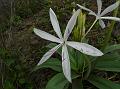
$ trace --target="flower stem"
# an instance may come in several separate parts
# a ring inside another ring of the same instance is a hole
[[[93,27],[96,23],[98,19],[96,19],[91,26],[83,37],[82,40],[83,40]]]

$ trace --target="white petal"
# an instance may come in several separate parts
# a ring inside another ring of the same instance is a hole
[[[101,0],[97,0],[98,12],[99,15],[101,13],[102,5],[102,1]]]
[[[69,36],[72,31],[73,28],[76,23],[77,18],[80,12],[80,9],[78,9],[73,15],[69,21],[66,28],[64,35],[64,39],[67,40]]]
[[[104,10],[101,14],[101,16],[102,16],[112,11],[118,7],[119,5],[119,1],[117,1],[117,2],[111,5]]]
[[[99,23],[102,28],[105,28],[106,27],[104,22],[102,21],[104,20],[99,19]]]
[[[55,14],[53,10],[50,8],[49,13],[50,14],[50,18],[52,25],[54,29],[54,30],[60,39],[62,39],[62,35],[60,30],[59,23]]]
[[[35,34],[41,37],[42,38],[53,42],[62,43],[62,41],[58,38],[44,31],[36,29],[35,27],[34,30]]]
[[[78,4],[77,5],[77,6],[84,10],[88,11],[89,12],[93,12],[93,11],[85,7]]]
[[[69,42],[71,41],[67,42],[67,46],[68,45],[83,53],[88,55],[95,56],[102,56],[103,54],[101,51],[94,47],[85,43],[73,42]]]
[[[62,64],[63,72],[65,76],[69,82],[73,82],[71,80],[71,70],[69,57],[68,52],[66,45],[63,45],[62,50]]]
[[[101,17],[101,19],[106,19],[111,20],[120,21],[120,18],[115,17],[111,17],[107,16],[109,17]]]
[[[40,65],[46,61],[47,61],[47,58],[48,60],[59,47],[60,49],[61,44],[60,44],[56,46],[43,55],[42,59],[41,59],[37,65]]]
[[[96,16],[96,14],[91,10],[85,7],[78,4],[77,5],[77,6],[84,10],[88,11],[90,15],[92,15]]]
[[[89,12],[89,15],[97,16],[96,13],[92,12]]]

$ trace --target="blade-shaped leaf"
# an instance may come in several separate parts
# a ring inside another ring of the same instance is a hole
[[[65,86],[68,82],[64,76],[63,73],[59,73],[53,77],[48,83],[46,87],[46,89],[64,89]]]
[[[119,1],[117,1],[117,2],[111,5],[104,10],[101,14],[101,16],[102,16],[112,11],[118,7],[119,5]]]
[[[97,76],[93,75],[88,79],[89,82],[95,86],[100,89],[120,89],[120,84],[117,84],[111,81]]]
[[[117,45],[112,45],[105,48],[104,53],[106,53],[114,51],[120,49],[120,44],[115,44]]]
[[[78,70],[77,67],[77,59],[78,61],[77,57],[79,56],[76,56],[76,52],[73,48],[69,47],[68,48],[69,56],[71,65],[71,69],[78,71],[76,70]]]
[[[35,34],[41,37],[42,38],[53,42],[62,43],[62,41],[58,38],[44,31],[36,29],[35,27],[34,30]]]
[[[85,55],[78,51],[74,50],[74,48],[70,47],[68,47],[69,57],[70,57],[71,69],[75,70],[76,71],[82,72],[83,71],[83,67],[85,62]]]
[[[68,80],[70,83],[71,81],[71,70],[69,56],[68,51],[66,45],[63,45],[62,50],[62,64],[63,72],[65,76]]]
[[[65,85],[69,83],[66,79],[63,73],[59,73],[55,75],[48,83],[46,87],[46,89],[64,89]],[[74,79],[80,76],[80,75],[73,73],[72,74],[72,79]]]
[[[71,41],[67,42],[67,46],[68,45],[83,53],[88,55],[95,56],[102,56],[103,54],[101,51],[94,47],[85,43],[73,42],[69,42]]]
[[[99,23],[102,28],[105,28],[105,24],[103,20],[102,21],[100,18]]]
[[[49,68],[56,71],[61,72],[62,72],[62,70],[61,66],[62,66],[60,61],[59,60],[59,59],[54,58],[50,58],[49,60],[44,63],[40,65],[35,67],[32,72],[36,71],[42,68]]]
[[[112,54],[108,53],[110,54],[106,54],[103,56],[98,58],[96,61],[95,65],[95,69],[101,70],[108,71],[120,72],[120,55],[116,53],[110,53]]]
[[[77,18],[80,12],[80,9],[78,9],[73,15],[69,21],[66,28],[64,35],[64,39],[67,40],[69,36],[72,31],[74,26],[76,23]]]
[[[50,8],[49,15],[50,13],[50,19],[55,32],[56,32],[59,38],[62,39],[62,35],[60,30],[59,23],[55,14],[53,10]]]
[[[109,17],[101,17],[101,19],[105,19],[117,21],[120,21],[120,18],[115,17],[111,17],[107,16]]]
[[[98,12],[99,15],[101,13],[102,5],[102,1],[101,0],[97,0]]]
[[[43,63],[52,56],[55,51],[62,46],[60,45],[62,44],[60,44],[56,46],[43,55],[42,59],[39,61],[38,65],[42,64]]]

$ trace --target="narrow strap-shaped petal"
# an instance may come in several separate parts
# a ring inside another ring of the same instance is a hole
[[[72,82],[71,77],[71,70],[69,57],[68,52],[66,45],[63,45],[62,50],[62,64],[63,72],[66,78],[69,82]]]
[[[98,15],[94,12],[89,12],[89,15],[97,16]]]
[[[68,45],[83,53],[88,55],[95,56],[102,56],[103,54],[101,51],[94,47],[85,43],[73,42],[69,42],[71,41],[67,42],[67,46]]]
[[[79,8],[73,15],[69,21],[66,28],[64,35],[64,39],[67,40],[69,36],[72,31],[73,28],[76,23],[77,18],[78,14],[79,16],[80,10]]]
[[[36,29],[35,27],[34,30],[35,34],[41,37],[42,38],[53,42],[62,43],[62,41],[58,38],[44,31]]]
[[[102,5],[102,1],[101,0],[97,0],[98,12],[99,15],[101,13]]]
[[[81,7],[79,8],[85,10],[89,12],[89,15],[93,15],[96,16],[96,13],[89,9],[85,7],[78,4],[76,5],[79,7]]]
[[[104,21],[100,19],[99,18],[99,23],[102,29],[104,29],[106,27]]]
[[[120,18],[115,17],[111,17],[109,16],[107,17],[101,17],[101,19],[105,19],[117,21],[120,21]]]
[[[85,7],[78,4],[77,5],[77,6],[84,10],[88,11],[89,12],[93,12],[93,11]]]
[[[46,59],[48,59],[53,55],[55,51],[61,47],[61,44],[60,44],[56,46],[44,54],[42,58],[37,65],[40,65],[46,61],[48,60]]]
[[[60,30],[59,23],[55,14],[53,10],[50,8],[49,13],[50,14],[50,18],[52,25],[54,29],[54,30],[60,39],[62,39],[62,35]]]
[[[102,16],[112,11],[118,7],[119,5],[119,1],[117,1],[117,2],[111,5],[104,10],[101,14],[101,16]]]

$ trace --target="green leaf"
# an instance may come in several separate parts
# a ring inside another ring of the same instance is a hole
[[[67,86],[65,85],[69,83],[67,79],[65,77],[63,73],[59,73],[55,75],[48,83],[46,87],[46,89],[64,89],[64,87]],[[74,79],[80,76],[81,75],[75,74],[77,73],[72,73],[72,79]]]
[[[63,73],[59,73],[53,77],[48,83],[46,87],[46,89],[63,89],[64,87],[68,82],[64,76]]]
[[[115,44],[117,45],[112,45],[105,48],[104,53],[106,53],[114,51],[120,49],[120,44]]]
[[[61,61],[60,63],[59,59],[53,58],[51,58],[44,63],[40,65],[35,67],[32,71],[33,72],[39,70],[37,69],[45,68],[49,68],[56,71],[61,72],[62,72]]]
[[[7,58],[9,59],[5,59],[4,62],[9,66],[13,64],[14,62],[15,64],[15,59],[11,58]]]
[[[77,57],[74,49],[70,47],[68,47],[69,56],[70,60],[71,66],[72,69],[77,71]]]
[[[95,86],[100,89],[120,89],[120,84],[117,84],[111,81],[97,76],[93,75],[89,77],[91,78],[88,79],[89,82]]]
[[[4,89],[15,89],[15,88],[12,81],[6,80],[5,81],[4,86],[3,84]]]
[[[20,79],[19,78],[19,83],[22,84],[24,84],[26,82],[24,78]]]
[[[84,55],[80,52],[70,47],[68,47],[70,60],[71,66],[71,67],[73,70],[82,72],[83,71],[83,67],[85,62],[85,59]]]
[[[77,51],[78,54],[77,55],[78,59],[77,57],[78,62],[77,60],[78,67],[77,67],[79,71],[80,69],[80,72],[83,72],[84,70],[86,58],[85,55]]]
[[[120,72],[120,55],[116,53],[112,54],[107,54],[103,56],[98,59],[97,60],[95,65],[95,69],[101,70],[108,71]]]

